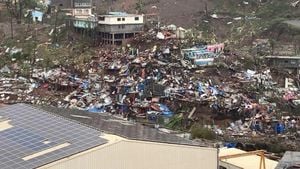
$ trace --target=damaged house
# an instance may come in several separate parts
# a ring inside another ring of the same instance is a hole
[[[269,66],[276,68],[292,70],[296,70],[299,74],[300,62],[300,56],[266,56],[265,58]]]

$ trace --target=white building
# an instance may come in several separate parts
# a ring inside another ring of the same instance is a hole
[[[100,38],[104,43],[109,44],[118,44],[116,45],[122,44],[123,41],[130,38],[134,37],[134,35],[143,31],[144,25],[144,15],[130,14],[125,13],[121,12],[111,12],[107,15],[99,15],[98,18],[98,30]]]
[[[87,18],[91,16],[92,14],[92,0],[73,0],[73,5],[72,3],[73,7],[72,14],[75,18]]]
[[[98,23],[101,25],[118,25],[123,24],[127,25],[144,24],[144,15],[130,14],[118,12],[111,12],[107,15],[99,15],[98,18]]]

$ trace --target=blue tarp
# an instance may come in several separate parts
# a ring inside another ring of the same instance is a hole
[[[104,113],[105,112],[105,108],[103,107],[98,108],[94,106],[90,107],[89,107],[87,111],[89,112],[96,113]]]
[[[212,87],[209,87],[212,92],[212,95],[218,95],[219,93],[217,88],[210,86]]]
[[[85,91],[86,90],[89,88],[89,82],[86,80],[84,80],[81,85],[81,89],[82,87]]]
[[[285,128],[283,124],[279,123],[278,123],[275,128],[276,133],[278,134],[282,134],[284,132]]]
[[[200,94],[204,93],[203,89],[202,84],[203,83],[199,82],[197,88],[197,89],[199,93]]]
[[[143,83],[139,83],[138,86],[138,91],[144,91],[145,89],[145,84]]]
[[[171,111],[169,109],[166,105],[162,104],[159,104],[159,106],[163,116],[165,116],[170,117],[174,115],[175,114]]]
[[[235,148],[237,144],[238,143],[234,143],[230,142],[232,143],[224,143],[224,146],[228,148]]]

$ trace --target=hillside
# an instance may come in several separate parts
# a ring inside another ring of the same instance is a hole
[[[251,0],[247,1],[239,0],[105,0],[103,1],[96,1],[98,11],[102,12],[106,12],[110,10],[115,11],[125,11],[133,13],[137,12],[137,4],[141,4],[141,11],[144,13],[158,12],[163,24],[173,24],[187,28],[195,28],[204,32],[205,33],[214,33],[219,38],[230,41],[230,38],[237,40],[249,38],[254,35],[260,37],[261,35],[265,36],[276,35],[280,34],[276,40],[285,40],[293,36],[299,32],[286,31],[285,27],[286,27],[285,21],[297,19],[300,19],[300,11],[299,4],[295,7],[291,5],[296,0],[267,0],[263,3],[261,3],[257,0]],[[217,18],[211,17],[214,13]],[[205,13],[207,8],[207,16]],[[279,29],[274,29],[275,27]]]

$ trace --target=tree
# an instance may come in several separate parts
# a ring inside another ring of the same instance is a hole
[[[136,5],[135,9],[139,12],[137,13],[142,13],[144,9],[145,4],[144,4],[143,0],[139,0],[136,4]]]

